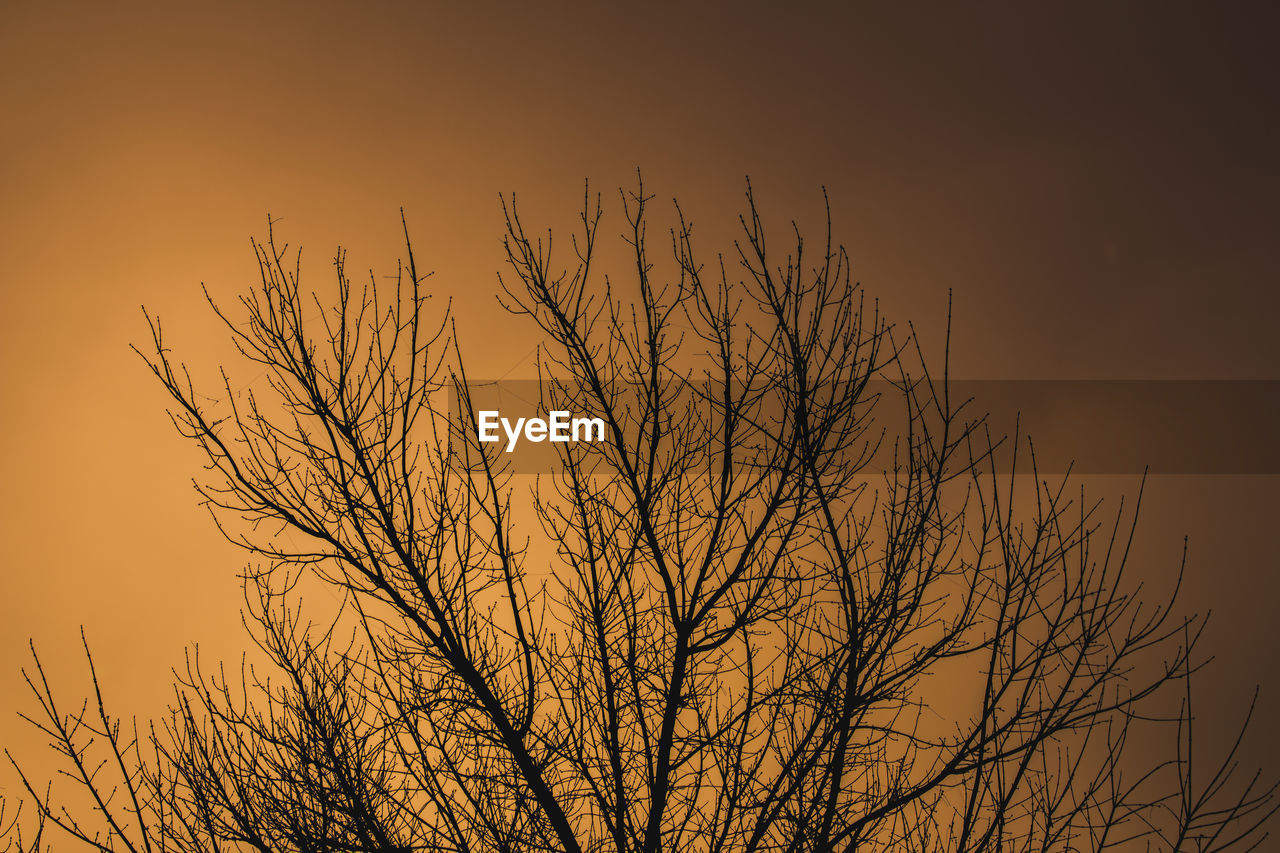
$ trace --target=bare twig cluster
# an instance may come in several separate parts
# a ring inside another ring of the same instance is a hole
[[[678,207],[668,264],[652,261],[644,186],[622,196],[630,270],[606,278],[599,269],[600,199],[588,196],[565,263],[508,203],[503,303],[541,328],[544,402],[606,422],[606,443],[560,445],[560,467],[522,499],[507,456],[438,402],[451,384],[467,402],[470,388],[444,309],[433,314],[411,248],[394,289],[353,283],[339,254],[336,301],[303,290],[298,260],[270,234],[257,249],[262,280],[234,316],[216,307],[246,359],[266,371],[266,392],[239,392],[226,377],[218,404],[198,393],[153,320],[147,363],[173,399],[176,426],[205,452],[209,473],[197,486],[228,536],[252,553],[246,623],[262,660],[232,673],[188,659],[168,718],[142,735],[109,716],[100,694],[72,713],[58,706],[38,660],[28,680],[42,709],[33,717],[92,801],[82,818],[27,780],[33,827],[10,846],[35,851],[53,826],[101,850],[391,851],[911,851],[1248,850],[1263,838],[1277,789],[1237,770],[1238,747],[1205,774],[1192,741],[1191,684],[1201,623],[1147,598],[1124,576],[1136,510],[1109,518],[1064,480],[1005,478],[994,458],[1019,448],[993,441],[965,401],[951,400],[947,368],[931,374],[909,334],[896,333],[851,279],[849,259],[827,229],[815,246],[794,229],[779,255],[749,192],[736,249],[705,264]],[[343,611],[317,625],[302,618],[293,585],[302,577],[339,590]],[[1152,759],[1131,743],[1167,731],[1169,748]]]

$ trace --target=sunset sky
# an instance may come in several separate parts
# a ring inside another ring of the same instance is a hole
[[[665,217],[675,196],[713,250],[728,250],[748,175],[770,222],[821,225],[823,186],[858,278],[895,321],[912,321],[933,353],[940,347],[950,290],[954,300],[952,374],[981,379],[1279,379],[1280,72],[1273,49],[1278,17],[1268,4],[1109,3],[865,6],[785,8],[780,4],[490,5],[470,9],[439,3],[179,4],[13,3],[0,10],[0,337],[3,566],[0,581],[0,742],[29,750],[33,740],[13,712],[27,706],[19,672],[33,637],[61,682],[79,690],[78,627],[84,625],[118,707],[147,716],[163,709],[183,648],[192,643],[233,658],[240,646],[238,552],[220,538],[190,486],[201,459],[172,431],[160,389],[128,346],[147,341],[142,306],[161,317],[174,351],[206,376],[226,357],[226,340],[204,303],[200,284],[228,305],[257,278],[249,237],[262,235],[269,212],[281,239],[303,246],[304,274],[323,287],[340,243],[352,269],[394,273],[403,208],[434,295],[452,301],[471,375],[530,377],[537,334],[495,303],[502,254],[500,194],[515,193],[530,223],[569,224],[589,179],[610,204],[640,169]],[[1213,698],[1209,723],[1233,726],[1258,683],[1267,720],[1280,713],[1275,523],[1280,507],[1276,476],[1157,476],[1148,483],[1137,561],[1157,587],[1173,579],[1184,535],[1190,536],[1186,609],[1215,611],[1206,642],[1219,663],[1200,683]],[[1278,768],[1280,734],[1258,731],[1257,755]],[[1134,491],[1137,477],[1091,477],[1102,492]],[[601,233],[620,231],[617,204]]]

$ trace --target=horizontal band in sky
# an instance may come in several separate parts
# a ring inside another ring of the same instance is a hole
[[[1020,473],[1032,470],[1027,447],[1034,447],[1036,470],[1043,474],[1071,471],[1086,474],[1246,475],[1280,475],[1280,380],[952,380],[948,396],[960,422],[970,423],[985,416],[984,432],[1006,441],[995,457],[995,468],[1007,472],[1015,461],[1010,449],[1014,432],[1021,437],[1016,465]],[[471,412],[494,409],[509,418],[545,416],[550,385],[533,380],[471,381]],[[874,381],[861,393],[868,406],[876,395],[871,429],[886,440],[867,473],[887,465],[884,450],[906,425],[901,391],[886,381]],[[563,444],[521,442],[507,457],[513,474],[555,471]],[[766,399],[754,417],[766,419],[782,410],[782,401]],[[463,411],[456,388],[450,395],[450,412]],[[706,384],[689,392],[690,399],[707,392]],[[563,396],[555,408],[567,408]]]

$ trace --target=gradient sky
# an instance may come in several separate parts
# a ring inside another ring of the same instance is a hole
[[[255,280],[249,236],[261,234],[269,210],[283,238],[304,245],[304,271],[322,285],[336,245],[348,247],[351,268],[394,272],[402,205],[437,295],[452,297],[472,375],[519,375],[537,338],[493,302],[501,259],[499,193],[516,192],[531,222],[570,222],[586,178],[607,195],[641,169],[660,202],[676,195],[708,240],[731,232],[749,174],[767,216],[816,224],[824,185],[858,277],[896,320],[913,320],[928,341],[940,339],[949,288],[955,295],[954,374],[976,378],[1280,378],[1277,263],[1280,229],[1280,71],[1273,53],[1277,16],[1268,4],[1084,3],[829,9],[746,4],[525,6],[495,4],[467,12],[440,4],[116,4],[6,3],[0,17],[0,335],[2,488],[0,492],[0,741],[30,740],[14,719],[29,636],[71,685],[78,626],[85,625],[115,699],[125,710],[152,714],[166,700],[169,669],[192,640],[227,655],[239,647],[237,553],[217,536],[189,485],[200,460],[167,423],[163,397],[127,344],[146,340],[140,304],[161,315],[175,347],[192,365],[214,366],[227,349],[201,298],[200,282],[226,303]],[[1149,484],[1139,559],[1156,582],[1169,579],[1185,533],[1191,537],[1188,607],[1216,611],[1209,638],[1220,664],[1205,686],[1224,706],[1237,707],[1260,682],[1269,719],[1280,709],[1275,618],[1277,479],[1265,477],[1159,477]],[[1280,735],[1268,734],[1258,750],[1278,766]],[[1132,488],[1134,478],[1097,478],[1102,489]]]

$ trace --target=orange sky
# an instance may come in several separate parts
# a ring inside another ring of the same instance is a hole
[[[859,278],[892,314],[937,341],[950,288],[955,292],[954,373],[981,378],[1280,378],[1276,280],[1280,186],[1275,17],[1262,3],[1213,8],[1178,4],[1072,4],[1031,12],[1015,4],[942,12],[794,11],[752,4],[534,8],[507,4],[468,14],[442,4],[7,4],[0,14],[0,111],[0,334],[3,570],[0,581],[0,741],[29,740],[13,716],[29,636],[66,675],[84,623],[120,704],[146,714],[167,696],[167,671],[190,641],[235,653],[240,555],[219,539],[189,485],[200,460],[171,430],[161,395],[127,344],[145,340],[141,303],[159,314],[186,361],[211,365],[225,349],[198,286],[229,302],[254,279],[249,243],[271,211],[319,284],[340,241],[353,269],[394,270],[402,205],[438,294],[453,297],[472,376],[519,372],[537,337],[499,311],[492,297],[501,260],[499,192],[517,191],[532,221],[569,221],[586,177],[607,194],[641,168],[660,200],[676,195],[709,238],[728,232],[748,174],[768,215],[816,223],[824,184]],[[1270,718],[1280,706],[1272,532],[1280,501],[1270,477],[1159,477],[1149,487],[1142,560],[1160,577],[1191,534],[1191,605],[1217,611],[1210,637],[1221,664],[1209,683],[1234,706],[1260,681]],[[1261,750],[1276,766],[1280,736],[1269,735]]]

